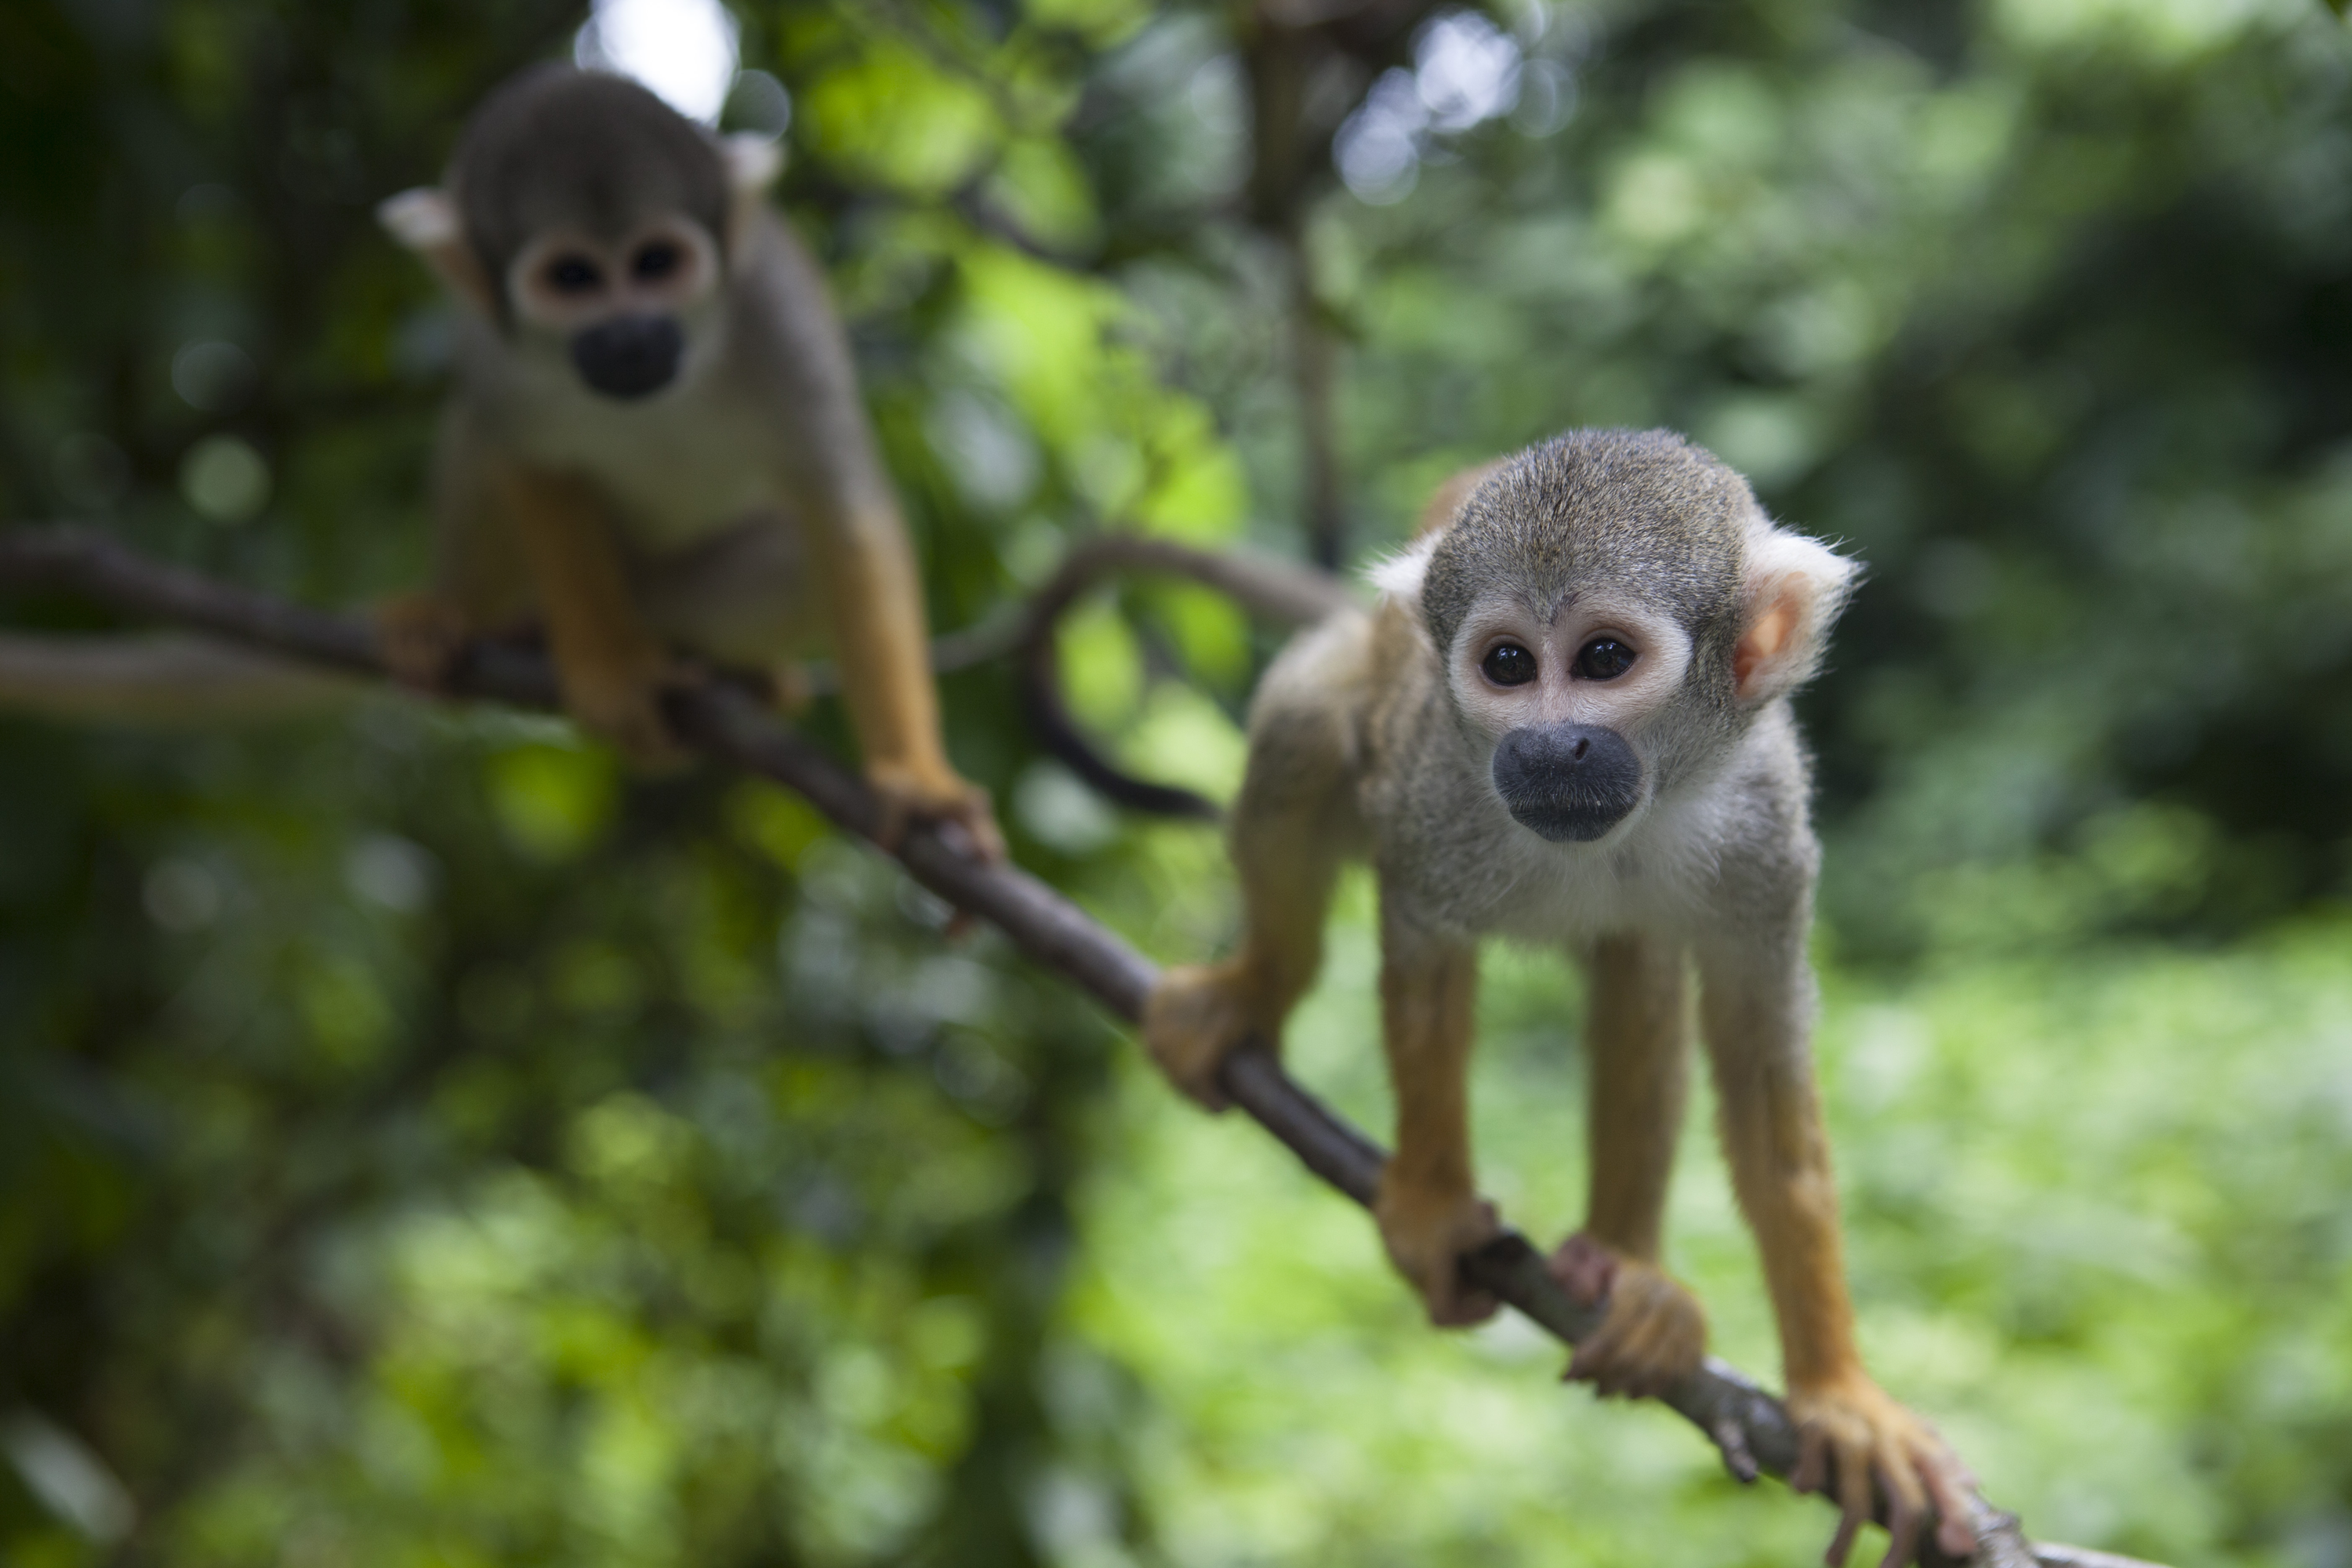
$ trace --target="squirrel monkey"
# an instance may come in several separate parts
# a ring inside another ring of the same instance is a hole
[[[550,66],[525,72],[491,95],[466,128],[443,187],[406,191],[379,208],[390,233],[427,262],[463,307],[458,384],[440,427],[436,476],[436,565],[430,589],[383,607],[378,623],[388,663],[415,684],[435,685],[467,635],[541,622],[569,711],[635,757],[656,761],[672,751],[658,706],[664,686],[687,678],[677,654],[769,669],[791,690],[791,660],[829,636],[866,768],[894,816],[955,819],[992,858],[1003,851],[985,795],[954,773],[944,752],[913,552],[859,399],[848,345],[814,263],[763,199],[782,160],[769,142],[711,137],[634,81]]]
[[[1656,1394],[1698,1366],[1706,1341],[1701,1308],[1659,1265],[1663,1208],[1686,1085],[1688,968],[1721,1105],[1720,1131],[1742,1209],[1758,1238],[1780,1332],[1790,1410],[1803,1435],[1798,1487],[1822,1488],[1833,1458],[1843,1514],[1828,1561],[1842,1564],[1879,1479],[1891,1504],[1889,1565],[1910,1560],[1931,1504],[1946,1551],[1969,1552],[1968,1471],[1932,1427],[1884,1394],[1861,1363],[1843,1269],[1837,1202],[1808,1051],[1815,988],[1806,952],[1819,849],[1808,820],[1809,764],[1787,700],[1814,670],[1856,568],[1822,544],[1771,524],[1741,476],[1670,432],[1575,431],[1448,483],[1411,550],[1376,570],[1377,607],[1341,612],[1295,640],[1268,672],[1251,709],[1248,769],[1229,829],[1246,911],[1240,952],[1215,967],[1171,970],[1147,1003],[1146,1044],[1177,1085],[1213,1108],[1222,1058],[1252,1035],[1271,1046],[1318,967],[1326,908],[1343,858],[1369,858],[1380,887],[1384,1043],[1397,1104],[1396,1144],[1374,1206],[1386,1250],[1442,1325],[1475,1322],[1496,1307],[1460,1279],[1456,1259],[1497,1229],[1473,1184],[1465,1088],[1479,940],[1489,933],[1572,949],[1590,968],[1591,1187],[1586,1224],[1551,1259],[1570,1292],[1609,1310],[1570,1368],[1606,1394]]]

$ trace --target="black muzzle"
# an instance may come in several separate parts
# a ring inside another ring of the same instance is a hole
[[[617,399],[631,400],[655,394],[675,379],[684,346],[684,335],[677,319],[666,314],[619,316],[577,332],[571,341],[571,358],[584,381],[596,392]]]
[[[1639,804],[1643,765],[1631,746],[1616,731],[1598,726],[1561,724],[1512,730],[1496,747],[1491,773],[1497,792],[1517,822],[1551,842],[1589,842],[1601,837]]]

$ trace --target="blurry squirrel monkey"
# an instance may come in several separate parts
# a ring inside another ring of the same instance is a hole
[[[769,142],[710,137],[635,82],[551,66],[524,73],[489,97],[466,129],[443,188],[407,191],[380,208],[386,228],[429,263],[464,308],[458,384],[440,429],[436,479],[437,563],[430,590],[384,607],[378,621],[388,659],[407,679],[433,685],[467,634],[542,619],[570,712],[635,755],[657,759],[671,749],[657,706],[663,686],[683,677],[671,650],[779,672],[819,637],[829,636],[870,778],[895,816],[957,819],[990,856],[1002,850],[984,795],[955,774],[944,753],[913,552],[859,400],[847,344],[815,266],[763,199],[781,161]]]
[[[1968,1552],[1967,1470],[1931,1427],[1881,1392],[1861,1364],[1843,1279],[1836,1199],[1808,1054],[1814,987],[1805,951],[1819,851],[1808,821],[1809,768],[1787,699],[1813,671],[1855,569],[1820,543],[1772,525],[1740,476],[1669,432],[1576,431],[1447,485],[1412,550],[1377,571],[1378,606],[1343,612],[1297,639],[1268,672],[1251,710],[1249,763],[1230,832],[1246,910],[1240,952],[1216,967],[1171,971],[1148,1002],[1146,1043],[1178,1085],[1213,1106],[1219,1062],[1249,1034],[1271,1045],[1318,969],[1326,909],[1343,858],[1369,858],[1381,890],[1383,1027],[1399,1123],[1375,1209],[1388,1253],[1441,1324],[1477,1321],[1496,1305],[1463,1284],[1456,1261],[1496,1229],[1473,1183],[1465,1090],[1478,939],[1491,932],[1572,949],[1590,967],[1591,1188],[1586,1225],[1552,1259],[1570,1291],[1610,1309],[1570,1369],[1607,1393],[1656,1394],[1698,1365],[1706,1339],[1700,1307],[1659,1265],[1662,1214],[1685,1094],[1689,966],[1722,1110],[1720,1128],[1741,1206],[1759,1239],[1781,1336],[1790,1406],[1804,1435],[1799,1487],[1820,1488],[1833,1458],[1843,1515],[1829,1560],[1842,1563],[1879,1479],[1891,1502],[1889,1564],[1909,1561],[1931,1502],[1947,1551]]]

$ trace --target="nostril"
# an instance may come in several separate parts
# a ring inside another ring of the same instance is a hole
[[[1591,746],[1590,737],[1580,736],[1575,741],[1570,755],[1570,761],[1580,763],[1584,760]]]

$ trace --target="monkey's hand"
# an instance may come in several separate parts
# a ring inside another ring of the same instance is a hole
[[[1223,1110],[1227,1102],[1217,1079],[1223,1060],[1262,1025],[1249,1003],[1249,993],[1237,963],[1169,968],[1146,1000],[1142,1023],[1144,1043],[1157,1065],[1180,1090],[1214,1112]],[[1276,1032],[1268,1029],[1264,1036],[1269,1047],[1276,1042]]]
[[[1589,1306],[1606,1301],[1608,1310],[1599,1329],[1578,1344],[1565,1374],[1569,1379],[1592,1382],[1600,1396],[1658,1396],[1697,1368],[1706,1350],[1706,1323],[1703,1310],[1685,1287],[1652,1264],[1621,1256],[1584,1232],[1569,1237],[1549,1261],[1549,1269],[1573,1300]]]
[[[471,631],[462,612],[455,605],[427,592],[397,595],[377,605],[373,615],[378,649],[389,672],[399,684],[431,692],[441,689]]]
[[[1828,1490],[1832,1463],[1843,1518],[1823,1558],[1829,1568],[1843,1568],[1858,1528],[1871,1518],[1874,1479],[1885,1489],[1890,1507],[1889,1546],[1881,1568],[1898,1568],[1912,1561],[1929,1503],[1938,1518],[1937,1542],[1948,1554],[1965,1559],[1975,1546],[1967,1498],[1976,1479],[1932,1426],[1889,1397],[1858,1368],[1842,1377],[1812,1384],[1793,1382],[1786,1404],[1800,1433],[1800,1460],[1790,1484],[1797,1491]]]
[[[1494,1315],[1499,1304],[1492,1295],[1466,1285],[1458,1268],[1461,1257],[1495,1237],[1501,1228],[1493,1205],[1471,1193],[1433,1186],[1399,1176],[1393,1160],[1383,1172],[1373,1211],[1391,1264],[1422,1293],[1432,1324],[1442,1327],[1470,1326]]]
[[[656,649],[643,658],[625,660],[558,659],[558,670],[565,710],[579,725],[612,744],[633,766],[650,771],[671,771],[685,765],[693,754],[673,737],[660,706],[664,692],[691,683],[697,672]]]
[[[887,849],[895,849],[912,821],[953,823],[968,837],[972,851],[986,862],[1003,861],[1005,852],[987,791],[966,781],[943,765],[927,767],[883,759],[866,763],[866,778],[881,800],[884,816],[877,840]]]

